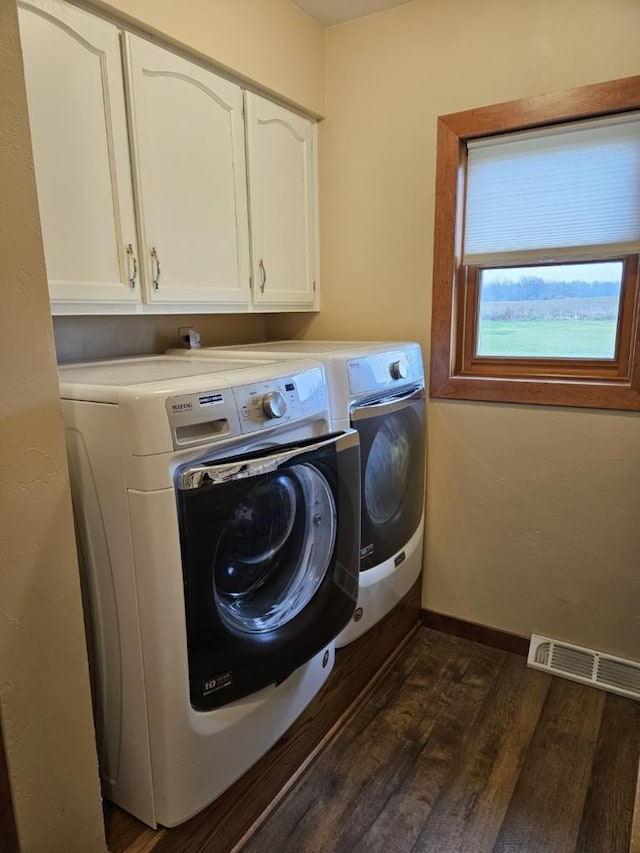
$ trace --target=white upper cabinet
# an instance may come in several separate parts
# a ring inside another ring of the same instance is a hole
[[[318,310],[316,123],[257,95],[247,93],[236,83],[153,42],[125,32],[111,22],[60,0],[18,0],[21,36],[38,197],[51,304],[53,314],[171,313]]]
[[[217,303],[220,307],[247,306],[250,300],[250,281],[242,94],[240,87],[200,66],[147,41],[129,34],[125,35],[131,127],[142,258],[147,302],[192,305]]]
[[[19,11],[36,180],[50,293],[53,303],[129,304],[138,302],[137,250],[118,29],[114,26],[75,7],[51,0],[20,0]]]
[[[316,124],[253,93],[245,92],[247,152],[254,302],[261,307],[281,308],[285,306],[314,308],[317,303],[317,249]]]

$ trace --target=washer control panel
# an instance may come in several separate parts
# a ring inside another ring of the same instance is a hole
[[[287,408],[287,404],[286,399],[280,391],[275,390],[267,392],[262,399],[262,407],[264,412],[268,418],[282,418],[286,414]]]
[[[174,448],[186,447],[231,437],[241,434],[241,430],[235,403],[231,389],[219,387],[203,392],[179,395],[167,398],[165,405],[168,417]]]
[[[328,407],[326,391],[323,375],[320,367],[311,369],[276,379],[272,379],[237,387],[233,389],[243,434],[253,432],[278,424],[290,422],[317,415],[322,416]]]
[[[309,418],[328,419],[328,403],[323,371],[320,366],[290,374],[231,388],[219,388],[197,393],[185,394],[167,398],[165,405],[175,449],[209,443]]]

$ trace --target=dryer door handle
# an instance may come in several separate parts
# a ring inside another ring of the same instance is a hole
[[[377,401],[354,406],[351,411],[351,418],[353,422],[364,420],[370,418],[384,416],[403,409],[417,401],[425,399],[425,391],[423,387],[412,389],[409,393],[402,395],[389,396]]]

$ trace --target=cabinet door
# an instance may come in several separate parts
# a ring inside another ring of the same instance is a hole
[[[252,93],[245,92],[252,262],[255,304],[263,306],[308,308],[317,306],[316,208],[317,198],[316,176],[315,123]]]
[[[126,35],[126,47],[139,222],[148,301],[154,303],[193,304],[246,307],[250,301],[248,236],[242,96],[241,88],[198,65],[138,37]]]
[[[65,307],[74,303],[92,306],[138,302],[135,225],[118,29],[113,25],[72,6],[50,0],[22,0],[18,5],[39,206],[53,313],[66,313]]]

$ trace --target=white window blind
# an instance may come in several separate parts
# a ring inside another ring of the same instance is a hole
[[[596,256],[607,257],[640,251],[640,112],[626,114],[469,141],[465,207],[463,262],[469,264],[501,265],[584,259]]]

